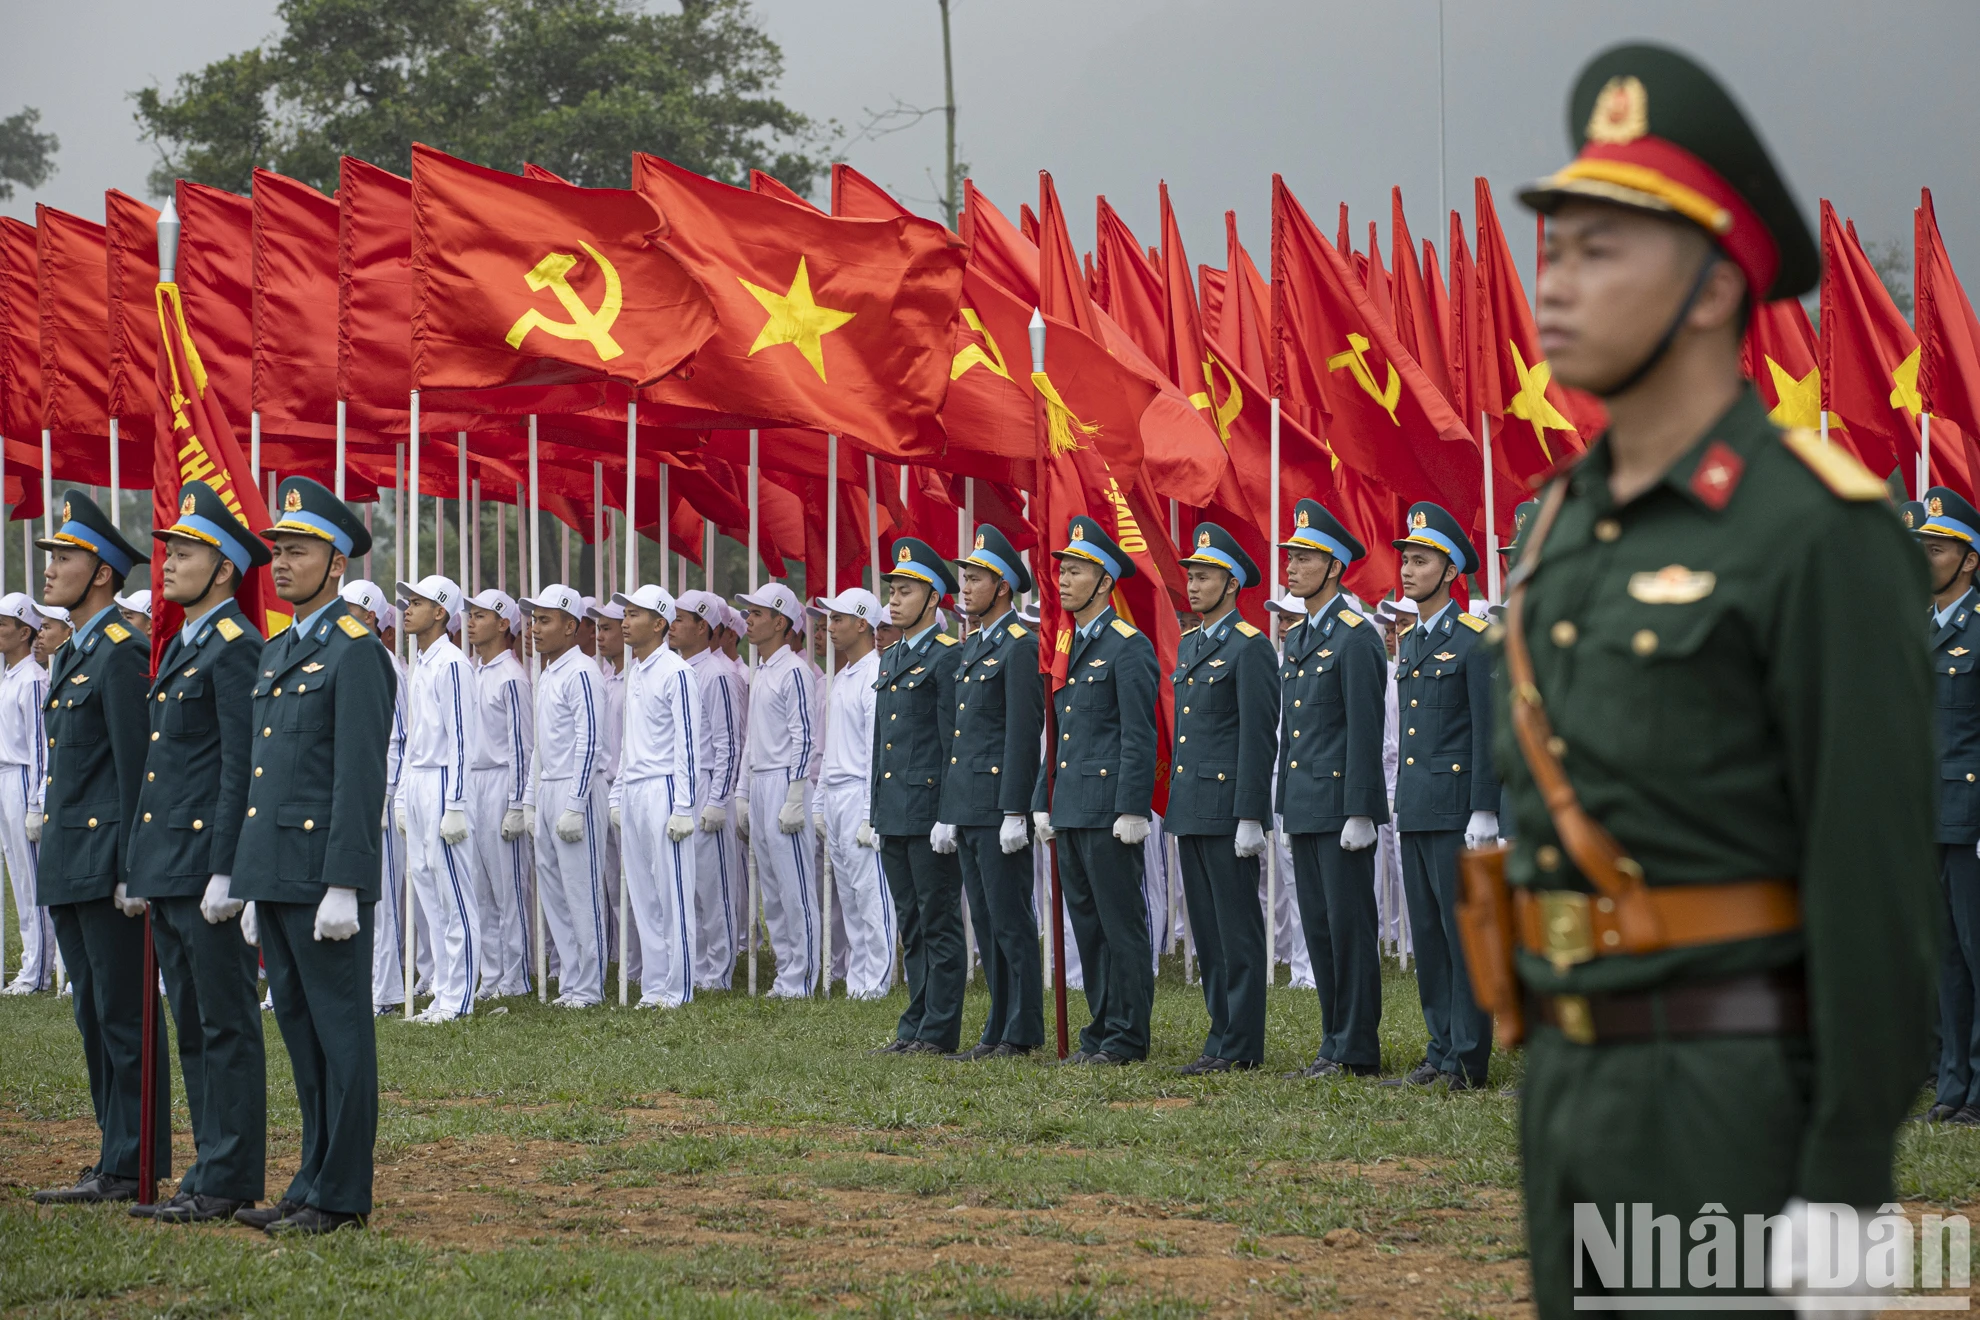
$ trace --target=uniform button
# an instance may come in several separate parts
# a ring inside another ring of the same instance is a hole
[[[282,695],[282,688],[278,686],[273,689],[273,697],[279,697]]]
[[[1302,669],[1298,671],[1298,677],[1304,677],[1306,671]]]
[[[1411,675],[1412,678],[1420,678],[1420,670],[1412,670]]]
[[[891,772],[883,772],[883,778],[891,778]]]
[[[1974,773],[1969,773],[1965,776],[1968,782],[1974,782],[1976,777]]]
[[[272,736],[272,727],[264,727],[263,734],[264,738]],[[155,741],[157,736],[155,733],[153,736]]]
[[[1071,734],[1067,733],[1062,733],[1062,740],[1069,740]]]
[[[1557,759],[1563,758],[1567,754],[1568,748],[1565,740],[1558,735],[1553,735],[1548,738],[1546,745],[1548,752]]]
[[[890,685],[889,691],[898,691],[898,684]]]
[[[1226,778],[1225,774],[1220,772],[1217,777],[1219,781],[1222,781]]]
[[[1535,857],[1536,864],[1542,871],[1553,872],[1559,868],[1562,858],[1560,850],[1552,844],[1542,845],[1536,850]]]
[[[1405,758],[1405,764],[1412,765],[1415,763],[1413,757]]]
[[[253,807],[250,807],[247,812],[247,817],[254,817],[257,813],[257,808]]]
[[[1289,768],[1292,768],[1296,769],[1298,767],[1298,763],[1295,759],[1289,762]]]
[[[1186,742],[1188,736],[1184,735],[1180,735],[1178,738],[1178,742]]]
[[[147,812],[142,816],[143,823],[150,823],[152,820],[152,813]]]
[[[1333,772],[1333,777],[1337,778],[1341,778],[1341,773],[1342,772],[1338,771]]]
[[[299,683],[296,688],[297,694],[302,694],[306,691],[307,683]]]
[[[195,819],[192,827],[195,831],[199,831],[203,829],[203,821],[199,819]]]
[[[98,820],[94,817],[89,818],[87,823],[89,828],[93,829],[98,826]]]
[[[1597,539],[1606,543],[1616,541],[1620,536],[1622,530],[1618,521],[1612,518],[1603,518],[1596,523],[1593,530]]]
[[[885,750],[892,750],[892,744],[888,742],[885,746]]]
[[[306,819],[304,823],[304,828],[305,832],[313,831],[314,825],[313,819]]]
[[[155,772],[147,772],[147,782],[155,781]]]
[[[951,765],[958,763],[958,757],[951,757]]]
[[[956,737],[960,737],[960,729],[955,729],[952,736]]]
[[[1182,765],[1178,764],[1174,768],[1172,772],[1173,775],[1180,775],[1183,769]]]
[[[1193,685],[1194,681],[1191,677],[1190,679],[1186,680],[1186,685]]]
[[[1067,763],[1063,761],[1059,762],[1059,768],[1063,769],[1067,768]]]
[[[1186,715],[1190,713],[1190,708],[1186,705],[1183,709],[1182,713]]]
[[[890,721],[896,719],[897,719],[897,714],[890,714]]]
[[[254,770],[254,777],[261,777],[263,773],[262,767],[257,766]]]
[[[965,703],[959,702],[957,706],[958,710],[962,710],[966,708]]]
[[[1301,736],[1301,730],[1293,730],[1293,737],[1296,739]]]
[[[166,699],[166,694],[161,692],[157,698],[158,702],[162,704]]]
[[[1557,647],[1564,648],[1571,647],[1577,641],[1578,633],[1575,623],[1564,619],[1555,623],[1550,630],[1550,638]]]
[[[1417,707],[1418,703],[1417,699],[1411,699],[1409,704],[1411,708]]]
[[[1632,637],[1631,642],[1632,650],[1640,656],[1647,656],[1653,654],[1658,646],[1658,638],[1654,631],[1647,629],[1637,631]]]
[[[1295,708],[1300,708],[1302,704],[1301,700],[1297,699],[1293,702]]]
[[[1461,771],[1461,765],[1458,763],[1453,763],[1451,767],[1453,772],[1457,772]]]
[[[154,731],[150,736],[152,741],[157,741],[160,736],[159,732]],[[51,746],[55,743],[52,737],[49,741]]]
[[[1100,777],[1107,777],[1108,771],[1104,768],[1102,768],[1099,773]]]
[[[1407,730],[1407,734],[1410,736],[1414,736],[1416,730],[1412,727]]]
[[[1000,768],[996,766],[991,766],[991,774],[996,774],[1000,773]]]

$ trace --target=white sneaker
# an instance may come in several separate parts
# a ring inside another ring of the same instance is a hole
[[[0,994],[15,996],[32,994],[39,988],[21,977],[17,978],[0,989]]]

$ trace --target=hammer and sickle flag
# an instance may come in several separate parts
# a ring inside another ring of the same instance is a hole
[[[478,166],[418,144],[413,151],[412,342],[414,386],[439,403],[507,412],[498,398],[474,398],[471,393],[525,386],[532,410],[579,409],[599,404],[604,382],[639,389],[683,367],[716,330],[716,315],[707,291],[675,258],[649,244],[646,235],[662,221],[649,201],[628,190],[582,188],[535,173],[521,177]]]

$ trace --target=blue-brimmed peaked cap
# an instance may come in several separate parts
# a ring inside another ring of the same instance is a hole
[[[1203,565],[1222,568],[1231,573],[1241,589],[1259,586],[1261,575],[1255,562],[1228,531],[1215,523],[1203,522],[1196,527],[1192,552],[1181,559],[1181,563]]]
[[[121,578],[127,576],[135,564],[145,559],[113,526],[101,508],[83,490],[71,489],[64,494],[61,523],[51,537],[37,539],[33,544],[44,550],[79,548],[94,554]]]
[[[1080,558],[1096,564],[1119,582],[1134,576],[1136,569],[1132,560],[1095,519],[1085,515],[1076,515],[1069,520],[1067,545],[1053,552],[1053,558]]]
[[[184,485],[180,493],[178,517],[172,525],[152,532],[155,540],[185,539],[216,548],[243,575],[252,567],[268,563],[272,557],[267,545],[254,535],[227,506],[219,494],[205,481],[193,481]]]
[[[1318,550],[1330,554],[1345,566],[1361,560],[1366,554],[1365,547],[1318,500],[1303,498],[1296,502],[1294,510],[1294,528],[1289,538],[1279,543],[1280,548]]]
[[[1499,553],[1503,556],[1510,558],[1517,556],[1522,547],[1526,531],[1539,507],[1538,501],[1528,500],[1518,504],[1513,511],[1513,535],[1504,545],[1499,547]]]
[[[955,562],[976,566],[998,573],[1011,587],[1014,595],[1022,595],[1033,589],[1033,581],[1020,556],[1005,535],[993,525],[985,523],[978,526],[971,551]]]
[[[1409,508],[1404,536],[1391,543],[1397,550],[1409,545],[1421,545],[1442,551],[1462,573],[1476,573],[1480,566],[1477,552],[1453,516],[1435,503],[1419,502]]]
[[[953,595],[956,590],[956,582],[946,560],[924,541],[911,537],[902,537],[895,541],[893,550],[894,562],[881,577],[890,579],[898,577],[921,582],[934,588],[937,595]]]
[[[1971,503],[1950,488],[1935,487],[1927,490],[1923,499],[1925,518],[1914,530],[1918,535],[1931,535],[1957,539],[1980,552],[1980,515]]]
[[[337,551],[351,558],[362,556],[371,550],[372,539],[362,522],[351,508],[320,483],[305,477],[290,477],[281,483],[278,494],[279,509],[275,525],[260,534],[264,539],[289,533],[313,536],[330,542]]]
[[[1918,532],[1927,519],[1927,507],[1923,500],[1907,500],[1898,505],[1898,514],[1906,530],[1914,533]]]

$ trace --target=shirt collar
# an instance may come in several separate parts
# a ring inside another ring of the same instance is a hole
[[[1086,624],[1078,626],[1077,631],[1082,638],[1090,639],[1098,633],[1107,621],[1112,610],[1112,606],[1107,606],[1091,620]]]
[[[109,616],[115,614],[116,606],[106,606],[74,633],[73,644],[79,649]]]
[[[1226,636],[1240,616],[1239,610],[1233,609],[1224,614],[1214,623],[1202,624],[1201,631],[1204,640],[1220,640]]]
[[[1426,634],[1434,629],[1455,605],[1455,601],[1451,600],[1435,614],[1421,621],[1420,626]]]
[[[931,623],[918,633],[913,636],[904,639],[906,646],[913,651],[920,651],[928,640],[937,630],[937,625]]]
[[[994,620],[989,621],[979,627],[979,632],[988,635],[1002,630],[1006,626],[1006,621],[1014,617],[1015,610],[1008,609]]]
[[[1942,610],[1935,611],[1934,620],[1935,628],[1944,626],[1950,617],[1960,609],[1975,594],[1972,587]]]
[[[1739,459],[1748,460],[1749,436],[1773,434],[1775,427],[1757,425],[1767,410],[1750,383],[1744,385],[1731,406],[1704,430],[1696,441],[1672,463],[1661,478],[1633,500],[1632,504],[1665,487],[1700,509],[1715,514],[1720,510],[1702,497],[1692,484],[1705,457],[1715,444],[1723,444]],[[1614,467],[1612,450],[1606,432],[1592,443],[1569,475],[1570,487],[1577,495],[1594,501],[1598,514],[1617,508],[1611,494],[1610,479]]]
[[[302,636],[308,634],[327,612],[341,602],[341,598],[334,596],[329,602],[305,618],[292,625],[297,629],[297,635]]]

